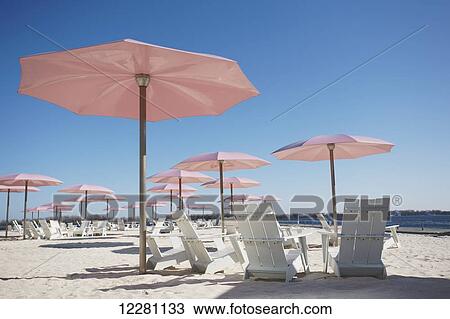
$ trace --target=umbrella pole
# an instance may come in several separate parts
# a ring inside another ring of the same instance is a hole
[[[147,118],[146,113],[146,90],[150,80],[150,76],[147,74],[136,74],[136,81],[139,87],[139,93],[140,97],[139,99],[140,117],[139,124],[140,138],[139,175],[139,190],[140,204],[139,208],[140,214],[139,241],[139,272],[142,274],[146,272],[146,223],[145,200],[146,191],[145,184],[146,158],[146,122]]]
[[[108,222],[109,216],[109,201],[110,200],[106,199],[106,210],[107,208],[106,213],[106,219]]]
[[[170,211],[172,212],[173,211],[172,198],[173,193],[171,189],[170,192]]]
[[[9,214],[10,198],[10,189],[8,189],[7,194],[7,198],[6,215],[6,229],[5,238],[9,237],[8,236],[8,224]]]
[[[336,201],[335,180],[334,156],[334,152],[335,144],[331,143],[327,145],[329,150],[330,160],[330,168],[331,178],[332,198],[333,219],[334,221],[334,231],[337,235],[337,218]]]
[[[233,212],[233,185],[234,184],[230,183],[230,208],[232,214]]]
[[[85,194],[85,219],[87,219],[88,215],[87,211],[88,197],[87,198],[88,194],[88,192],[86,189]]]
[[[37,210],[37,218],[39,221],[40,214],[39,210]]]
[[[180,177],[178,180],[178,187],[179,197],[178,210],[182,210],[183,209],[182,205],[183,207],[182,200],[183,202],[182,197],[182,181]]]
[[[220,189],[221,207],[221,227],[222,233],[223,235],[225,231],[224,220],[224,207],[223,188],[223,161],[219,161],[219,166],[220,184]]]
[[[27,238],[26,237],[26,222],[25,224],[26,216],[27,205],[28,185],[28,180],[26,180],[25,183],[24,203],[23,221],[23,239]]]

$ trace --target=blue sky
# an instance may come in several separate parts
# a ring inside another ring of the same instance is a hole
[[[450,3],[442,1],[381,1],[362,3],[358,1],[114,1],[10,1],[3,4],[0,14],[0,33],[2,41],[0,53],[1,144],[0,175],[21,172],[40,173],[62,179],[66,185],[84,183],[99,184],[120,192],[136,192],[138,184],[138,126],[135,120],[78,116],[49,103],[17,94],[20,72],[18,57],[26,55],[57,50],[56,46],[29,29],[26,25],[32,26],[69,49],[126,38],[187,50],[215,54],[237,60],[248,77],[260,91],[261,95],[238,105],[219,117],[201,117],[148,124],[148,175],[167,168],[189,156],[217,150],[246,152],[269,160],[273,165],[261,169],[227,173],[261,181],[262,186],[249,191],[255,194],[272,193],[283,199],[285,208],[293,194],[314,194],[329,198],[329,167],[327,162],[316,163],[279,161],[270,155],[273,150],[292,142],[319,134],[344,133],[382,138],[397,144],[392,153],[336,163],[338,194],[362,193],[373,196],[400,194],[403,198],[402,209],[450,209],[449,121],[450,117],[450,43],[447,38],[450,27]],[[270,120],[294,103],[304,98],[424,25],[425,29],[277,120]],[[30,195],[30,206],[49,202],[56,187],[51,187]],[[12,215],[18,217],[23,196],[13,194]]]

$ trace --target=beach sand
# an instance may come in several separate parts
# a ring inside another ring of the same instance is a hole
[[[112,234],[105,238],[74,239],[53,241],[39,240],[0,240],[0,298],[450,298],[450,236],[435,237],[424,235],[400,234],[401,249],[384,249],[383,260],[386,264],[388,276],[386,280],[380,280],[373,278],[336,278],[332,273],[322,274],[321,248],[311,248],[308,255],[311,263],[311,273],[305,276],[301,275],[292,282],[242,281],[242,272],[228,271],[224,274],[208,275],[192,274],[185,264],[176,269],[139,275],[136,268],[138,260],[138,241],[137,232],[129,231],[119,234]],[[319,244],[321,239],[317,233],[308,238],[308,244]]]

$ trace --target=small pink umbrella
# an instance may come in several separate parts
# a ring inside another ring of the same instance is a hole
[[[54,186],[58,185],[62,183],[61,181],[54,178],[48,176],[35,174],[20,173],[16,174],[5,176],[0,177],[0,184],[14,186],[25,186],[24,197],[23,224],[23,239],[25,239],[26,233],[25,231],[26,229],[25,221],[26,217],[27,207],[28,187],[33,186]]]
[[[233,209],[233,190],[236,188],[246,188],[255,187],[260,185],[260,183],[254,180],[248,178],[234,177],[228,177],[223,179],[223,187],[225,188],[229,188],[230,190],[230,194],[231,198],[230,202],[231,208],[231,212]],[[211,182],[208,182],[201,185],[205,187],[206,188],[220,188],[220,180],[218,179]]]
[[[146,135],[146,121],[155,121],[194,116],[218,115],[240,102],[260,94],[241,70],[236,61],[212,55],[195,53],[153,45],[133,40],[126,39],[110,43],[20,58],[22,73],[19,93],[33,96],[61,106],[78,114],[108,116],[139,119],[139,187],[140,201],[145,203]],[[146,273],[146,227],[140,227],[139,264],[140,273]],[[145,208],[140,207],[140,224],[146,225]],[[136,104],[139,100],[139,107],[131,107]],[[150,93],[147,97],[147,87]]]
[[[333,214],[335,231],[337,232],[337,216],[336,205],[335,182],[335,178],[334,159],[352,159],[375,154],[390,152],[394,144],[382,140],[369,137],[340,134],[336,135],[324,135],[318,136],[302,141],[296,142],[276,150],[272,154],[279,159],[284,160],[291,160],[314,161],[329,160],[330,164],[332,194]]]
[[[223,182],[224,178],[223,175],[223,171],[245,169],[253,169],[271,164],[270,162],[248,154],[236,152],[216,152],[212,153],[206,153],[191,157],[186,159],[174,166],[174,168],[197,171],[219,171],[221,207],[221,212],[222,232],[225,232],[224,223],[224,214],[223,191],[224,187]]]
[[[262,197],[257,195],[239,194],[232,196],[226,196],[223,200],[231,203],[231,201],[237,202],[241,202],[243,203],[249,201],[261,201],[262,199]]]
[[[182,170],[178,169],[171,169],[166,171],[155,174],[147,178],[147,180],[156,183],[178,183],[178,193],[180,194],[182,191],[182,183],[201,183],[208,182],[214,180],[211,177],[198,172]],[[179,196],[179,202],[178,206],[181,210],[183,202],[181,196]]]
[[[0,192],[6,192],[7,194],[6,209],[6,227],[5,238],[9,237],[8,236],[8,231],[9,215],[10,197],[10,193],[13,192],[17,193],[20,192],[25,192],[25,187],[23,186],[10,186],[0,185]],[[35,192],[39,191],[39,189],[35,187],[28,187],[28,191],[31,192]]]
[[[197,191],[197,189],[193,187],[188,185],[183,185],[180,189],[180,183],[178,184],[170,183],[168,184],[157,185],[148,189],[147,190],[147,191],[157,193],[170,193],[170,199],[171,211],[172,209],[172,200],[173,194],[179,194],[181,188],[182,195],[184,193],[191,193]],[[181,207],[181,205],[179,202],[179,207]]]
[[[87,184],[77,184],[79,185],[75,185],[62,189],[58,190],[59,193],[69,193],[84,194],[84,198],[81,200],[84,200],[85,212],[86,216],[84,217],[87,217],[87,215],[88,193],[93,194],[99,195],[112,194],[113,192],[112,190],[102,186]]]
[[[36,210],[43,211],[53,211],[56,215],[59,221],[61,219],[62,213],[63,212],[71,212],[73,209],[75,205],[64,204],[60,203],[49,203],[41,205],[34,209]]]

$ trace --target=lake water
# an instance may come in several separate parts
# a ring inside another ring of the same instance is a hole
[[[391,216],[391,220],[386,224],[390,225],[397,224],[401,227],[420,228],[445,229],[450,229],[450,215],[411,215],[409,216]],[[319,221],[314,219],[305,218],[301,218],[299,223],[303,224],[320,225]],[[287,221],[283,220],[281,223],[286,223],[293,224],[297,223],[297,221]]]

